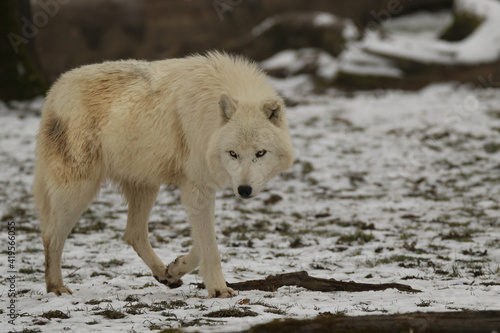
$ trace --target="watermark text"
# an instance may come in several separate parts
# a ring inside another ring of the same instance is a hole
[[[14,221],[8,221],[7,246],[7,268],[8,266],[7,275],[8,288],[7,295],[9,300],[7,303],[7,315],[9,319],[7,322],[13,326],[18,315],[16,308],[16,304],[17,286],[16,282],[17,276],[16,253],[16,226]]]

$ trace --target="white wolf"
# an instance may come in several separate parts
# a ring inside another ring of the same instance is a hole
[[[149,267],[158,281],[171,287],[180,287],[182,276],[199,266],[209,297],[230,297],[236,293],[225,284],[214,229],[214,208],[215,192],[231,184],[236,195],[241,198],[249,198],[258,194],[269,179],[292,165],[293,155],[284,105],[264,73],[254,64],[240,57],[213,52],[206,55],[152,62],[120,61],[85,66],[65,73],[51,88],[44,105],[38,139],[34,189],[35,203],[39,212],[45,256],[45,275],[47,292],[72,293],[63,283],[61,269],[62,250],[68,235],[82,213],[99,190],[102,181],[109,179],[119,185],[129,205],[128,218],[124,237]],[[148,218],[161,184],[174,184],[181,188],[183,205],[187,211],[194,241],[191,251],[166,266],[154,252],[148,239]]]

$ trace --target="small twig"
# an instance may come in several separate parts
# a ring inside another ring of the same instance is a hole
[[[77,268],[73,271],[69,273],[66,277],[66,278],[70,278],[74,276],[74,272],[75,273],[82,267],[79,267]]]

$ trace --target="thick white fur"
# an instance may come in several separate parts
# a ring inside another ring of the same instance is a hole
[[[47,292],[72,293],[63,283],[61,271],[61,255],[66,238],[82,213],[99,190],[101,182],[107,179],[119,184],[129,205],[129,210],[125,238],[149,267],[157,280],[172,287],[180,286],[183,275],[199,266],[210,297],[231,297],[235,292],[226,285],[222,272],[214,228],[214,203],[216,191],[232,184],[236,195],[240,196],[238,188],[242,186],[251,187],[251,196],[256,195],[270,178],[291,166],[293,155],[283,103],[265,75],[253,64],[244,59],[219,53],[209,53],[206,55],[152,62],[130,61],[109,62],[85,66],[66,73],[51,88],[44,105],[38,140],[34,190],[35,202],[40,215],[43,242],[45,251],[45,272]],[[189,216],[194,242],[189,254],[179,257],[167,267],[155,254],[149,242],[147,225],[150,212],[161,184],[175,184],[182,189],[182,202]],[[258,151],[266,153],[260,157],[256,155]]]

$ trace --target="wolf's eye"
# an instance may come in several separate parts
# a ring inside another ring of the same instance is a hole
[[[231,150],[230,152],[229,150],[229,155],[234,158],[236,159],[238,156],[235,152]]]
[[[261,150],[256,153],[256,157],[259,158],[265,155],[267,152],[266,150]]]

